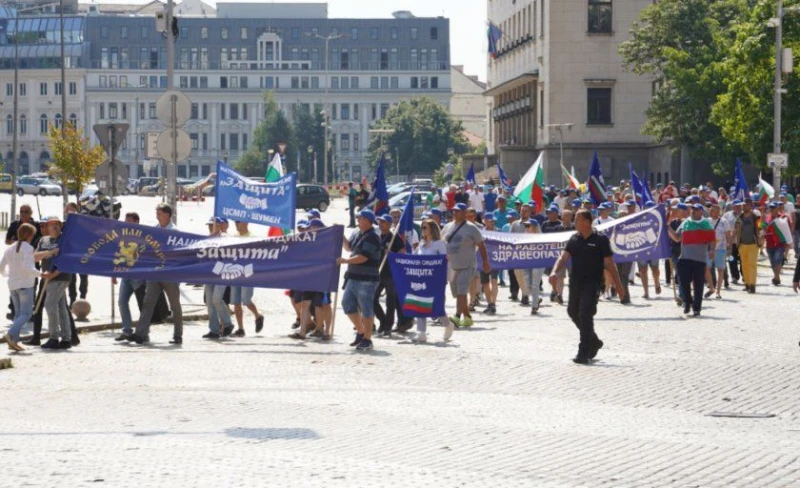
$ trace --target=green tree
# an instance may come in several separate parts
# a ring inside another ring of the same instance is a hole
[[[725,92],[721,94],[712,111],[712,119],[721,129],[724,136],[735,144],[740,145],[755,165],[766,166],[766,154],[772,152],[774,112],[774,83],[775,61],[774,30],[767,27],[768,20],[776,15],[776,5],[774,1],[760,0],[754,2],[751,9],[747,10],[731,30],[733,36],[728,56],[720,65],[720,71],[723,75]],[[782,102],[782,126],[781,131],[782,151],[789,153],[790,174],[797,174],[800,170],[800,107],[800,84],[789,75],[784,77],[785,92]],[[797,51],[800,47],[800,18],[796,14],[786,13],[783,23],[783,45]]]
[[[746,13],[753,0],[663,0],[643,9],[638,22],[633,23],[630,39],[620,45],[619,51],[623,59],[623,66],[637,74],[651,78],[657,89],[646,112],[647,120],[641,132],[653,136],[657,142],[669,141],[678,145],[685,145],[698,159],[714,163],[716,170],[729,169],[731,161],[740,151],[737,143],[724,135],[719,125],[711,119],[712,107],[727,88],[720,66],[728,57],[733,35],[731,30]]]
[[[264,105],[263,120],[255,129],[251,138],[252,142],[249,149],[237,160],[234,166],[237,171],[246,176],[264,176],[269,162],[269,150],[279,151],[279,143],[287,144],[285,152],[287,159],[287,171],[295,171],[296,167],[292,167],[293,159],[289,159],[293,149],[291,143],[293,139],[293,131],[290,123],[275,101],[272,91],[264,93]]]
[[[472,148],[464,136],[462,122],[454,119],[442,105],[427,96],[403,101],[388,112],[386,117],[375,125],[374,129],[392,129],[394,133],[382,136],[385,150],[396,156],[399,152],[402,163],[401,173],[434,173],[448,158],[448,149],[453,148],[455,156],[469,152]],[[379,158],[380,146],[380,136],[373,136],[370,141],[368,155],[370,163],[374,168]]]
[[[52,163],[49,170],[50,176],[60,183],[62,188],[73,190],[76,194],[76,198],[80,196],[84,188],[95,176],[96,169],[106,158],[102,147],[98,145],[92,146],[88,138],[84,137],[83,130],[67,122],[62,129],[57,129],[52,125],[48,136],[52,155]],[[63,195],[66,202],[68,192],[64,191]]]
[[[318,182],[323,178],[324,129],[322,125],[324,120],[321,114],[321,107],[315,105],[311,107],[297,103],[293,108],[293,131],[294,137],[293,146],[300,150],[301,160],[297,167],[301,169],[297,176],[304,181],[312,181],[314,174],[313,165],[310,163],[315,152],[317,156],[317,170]],[[308,146],[312,146],[312,154],[308,152]]]

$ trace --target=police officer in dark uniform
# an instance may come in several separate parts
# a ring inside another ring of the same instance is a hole
[[[612,259],[612,253],[609,240],[606,236],[596,233],[592,227],[593,217],[589,210],[584,209],[577,212],[575,218],[576,233],[568,241],[550,276],[550,282],[554,287],[559,272],[566,266],[567,261],[571,260],[569,285],[570,289],[567,313],[580,331],[580,342],[578,352],[573,361],[578,364],[589,364],[603,346],[602,342],[595,333],[593,318],[596,312],[599,295],[603,289],[603,270],[609,272],[619,293],[620,300],[625,300],[625,292],[615,265]]]

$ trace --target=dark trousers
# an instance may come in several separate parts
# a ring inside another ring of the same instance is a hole
[[[351,204],[349,208],[349,218],[350,222],[349,223],[349,227],[354,227],[356,226],[355,217],[355,204]]]
[[[706,263],[684,259],[678,260],[678,270],[680,277],[680,284],[682,295],[684,299],[684,309],[686,310],[691,302],[692,311],[700,312],[702,305],[705,279]],[[694,293],[692,295],[692,287]]]
[[[666,259],[664,262],[665,270],[665,282],[669,285],[672,281],[672,274],[673,276],[672,268],[672,264],[670,259]]]
[[[599,283],[593,282],[587,282],[583,283],[570,283],[570,289],[568,301],[568,315],[579,330],[580,334],[580,340],[578,356],[586,357],[591,350],[597,343],[599,339],[595,332],[593,318],[597,310],[597,304],[599,296]]]
[[[516,298],[518,295],[520,287],[515,274],[514,270],[509,269],[508,274],[510,283],[509,285],[511,296]]]
[[[741,261],[737,245],[733,243],[731,254],[733,260],[728,262],[728,266],[730,270],[730,275],[732,280],[739,281],[741,276],[740,273],[740,269]]]
[[[397,320],[399,325],[404,319],[397,295],[393,279],[389,278],[387,279],[382,279],[378,286],[374,299],[374,312],[375,316],[378,320],[381,329],[390,330],[394,324],[395,314],[397,314]],[[383,309],[380,303],[380,294],[384,289],[386,292],[386,310]]]
[[[78,297],[78,291],[80,294],[80,298],[85,300],[88,290],[88,275],[84,274],[77,275],[73,273],[69,286],[69,293],[68,291],[70,305],[75,302]],[[78,280],[79,277],[81,279],[76,291],[76,283]]]
[[[617,268],[623,288],[625,292],[626,301],[630,300],[629,284],[631,268],[633,264],[631,261],[627,263],[616,263]]]

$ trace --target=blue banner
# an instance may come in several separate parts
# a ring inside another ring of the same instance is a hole
[[[290,173],[276,181],[268,183],[255,182],[241,175],[220,161],[217,165],[217,175],[215,185],[215,206],[214,213],[216,217],[286,229],[295,229],[296,177],[295,173]]]
[[[334,260],[341,255],[344,227],[340,226],[270,238],[211,237],[99,218],[70,214],[67,219],[59,253],[55,260],[57,268],[65,272],[148,280],[272,288],[322,292],[336,291],[338,287],[339,267]]]
[[[597,231],[609,238],[615,262],[634,262],[669,258],[670,250],[665,208],[662,204],[653,208],[630,215],[596,227]],[[492,270],[542,268],[552,267],[574,231],[542,234],[515,234],[484,231],[483,233]]]
[[[408,317],[445,317],[445,287],[447,279],[447,260],[445,255],[413,255],[394,253],[389,254],[389,261],[392,276],[404,315]]]

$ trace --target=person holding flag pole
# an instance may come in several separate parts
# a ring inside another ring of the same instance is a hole
[[[378,218],[381,240],[383,244],[383,258],[379,270],[380,282],[375,294],[374,305],[377,317],[380,323],[377,333],[384,337],[391,337],[391,333],[396,310],[400,318],[397,331],[402,332],[410,328],[402,314],[402,308],[399,303],[394,281],[391,274],[390,266],[387,266],[387,260],[390,253],[411,253],[411,245],[405,237],[406,233],[409,229],[413,231],[414,199],[414,190],[412,189],[399,223],[393,233],[391,228],[393,221],[390,215],[386,214]],[[386,311],[383,310],[380,304],[380,294],[384,289],[386,293]],[[397,239],[397,234],[401,234],[401,238]]]

